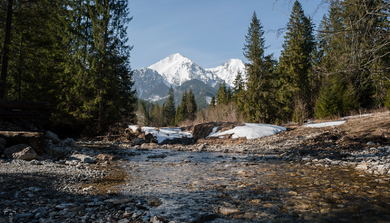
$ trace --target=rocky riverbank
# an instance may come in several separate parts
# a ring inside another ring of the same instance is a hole
[[[0,162],[0,222],[201,222],[286,222],[335,221],[342,220],[347,222],[390,221],[389,205],[390,201],[389,175],[390,167],[390,144],[387,138],[387,131],[389,123],[388,113],[380,113],[373,116],[349,120],[341,126],[320,128],[297,127],[276,135],[253,140],[237,139],[221,139],[199,140],[197,144],[189,145],[158,145],[152,142],[134,146],[132,143],[118,142],[78,141],[77,144],[70,139],[49,144],[48,148],[64,154],[56,158],[45,156],[30,160],[10,159],[4,156]]]

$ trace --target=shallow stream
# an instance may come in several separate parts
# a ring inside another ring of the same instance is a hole
[[[220,153],[181,152],[161,149],[154,149],[147,151],[136,151],[138,155],[132,156],[126,156],[125,160],[117,162],[119,168],[122,168],[127,175],[124,183],[119,186],[118,190],[127,195],[146,198],[157,197],[163,202],[159,207],[150,207],[149,214],[145,218],[159,214],[177,222],[205,221],[214,222],[390,222],[390,196],[389,177],[384,175],[368,175],[347,167],[321,166],[310,166],[299,163],[294,163],[278,161],[264,161],[254,156]],[[134,154],[134,150],[127,150],[127,152]]]

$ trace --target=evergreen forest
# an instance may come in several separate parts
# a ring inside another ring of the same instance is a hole
[[[0,2],[0,38],[1,46],[0,57],[1,65],[0,99],[31,101],[46,101],[51,103],[51,114],[50,123],[57,128],[64,128],[77,131],[81,130],[88,134],[96,134],[103,131],[110,124],[121,121],[134,122],[135,118],[136,98],[131,77],[130,60],[130,52],[132,48],[127,42],[127,25],[131,20],[127,1],[119,0],[93,0],[89,1],[71,0],[52,1],[48,0],[5,0]]]
[[[233,89],[223,84],[219,85],[218,92],[210,101],[207,109],[196,104],[192,89],[188,89],[183,93],[181,103],[175,106],[174,89],[170,88],[166,101],[162,104],[137,99],[133,90],[130,56],[131,47],[128,42],[126,28],[130,21],[128,0],[93,0],[89,1],[71,0],[54,1],[46,0],[5,0],[0,2],[0,65],[1,69],[0,90],[0,99],[36,101],[47,101],[51,103],[51,122],[53,126],[80,128],[87,132],[94,134],[101,132],[112,123],[122,122],[156,126],[178,126],[211,121],[238,121],[281,124],[291,121],[301,124],[308,118],[327,119],[349,114],[364,109],[390,108],[390,39],[389,14],[390,2],[386,0],[330,0],[329,7],[320,24],[316,27],[298,0],[294,1],[285,30],[283,49],[279,58],[266,54],[265,30],[256,12],[248,16],[249,27],[244,35],[243,54],[247,60],[245,73],[237,73]]]

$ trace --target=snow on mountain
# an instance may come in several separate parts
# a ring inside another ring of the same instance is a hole
[[[178,53],[169,56],[158,62],[148,67],[150,69],[156,70],[160,74],[166,79],[166,81],[175,86],[179,86],[186,81],[194,79],[198,79],[208,85],[213,87],[222,81],[219,77],[217,77],[212,71],[208,71],[201,67],[197,64],[189,59]]]
[[[212,97],[206,96],[205,99],[207,104],[210,104],[212,100]]]
[[[134,84],[133,88],[137,90],[138,97],[149,101],[153,101],[160,100],[165,98],[170,87],[173,86],[174,89],[181,86],[185,83],[189,81],[197,86],[192,86],[193,90],[197,89],[201,93],[210,92],[205,90],[205,86],[199,86],[203,83],[214,89],[220,83],[226,82],[228,87],[233,87],[233,83],[239,70],[245,78],[245,66],[242,60],[236,59],[232,59],[215,68],[205,69],[189,59],[178,53],[177,54],[173,54],[154,64],[148,67],[135,70],[133,76]],[[204,98],[208,103],[211,99],[210,94],[208,98]],[[201,81],[197,83],[192,80]]]
[[[143,94],[155,86],[156,86],[162,83],[169,85],[161,75],[156,71],[151,69],[146,68],[143,68],[135,70],[134,69],[133,74],[134,86],[137,91],[137,95],[141,98]]]
[[[228,84],[231,86],[234,86],[234,81],[238,72],[239,71],[240,71],[243,78],[245,81],[246,74],[245,69],[245,65],[243,61],[239,59],[230,59],[230,60],[220,66],[214,68],[204,69],[213,73],[218,77],[223,80]]]

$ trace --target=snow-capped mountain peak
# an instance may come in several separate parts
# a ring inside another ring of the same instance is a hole
[[[178,53],[177,54],[173,54],[154,64],[148,68],[155,70],[159,73],[172,85],[179,86],[186,81],[194,79],[197,79],[211,86],[215,86],[215,85],[223,80],[214,75],[215,74],[204,69],[194,62],[189,59]]]
[[[237,74],[240,71],[244,79],[245,77],[245,67],[244,62],[238,59],[232,59],[215,68],[205,69],[186,57],[179,53],[171,55],[152,65],[147,68],[138,69],[133,71],[134,89],[136,89],[139,97],[145,100],[152,101],[163,99],[167,94],[171,86],[179,92],[184,91],[183,88],[189,88],[188,84],[191,83],[191,87],[197,91],[198,96],[203,95],[204,104],[208,104],[215,91],[218,84],[226,82],[228,87],[232,87]]]
[[[221,79],[231,86],[233,86],[234,81],[238,72],[240,72],[244,80],[246,76],[245,69],[245,65],[243,61],[239,59],[231,59],[216,68],[210,68],[205,70],[212,72],[213,73]]]

